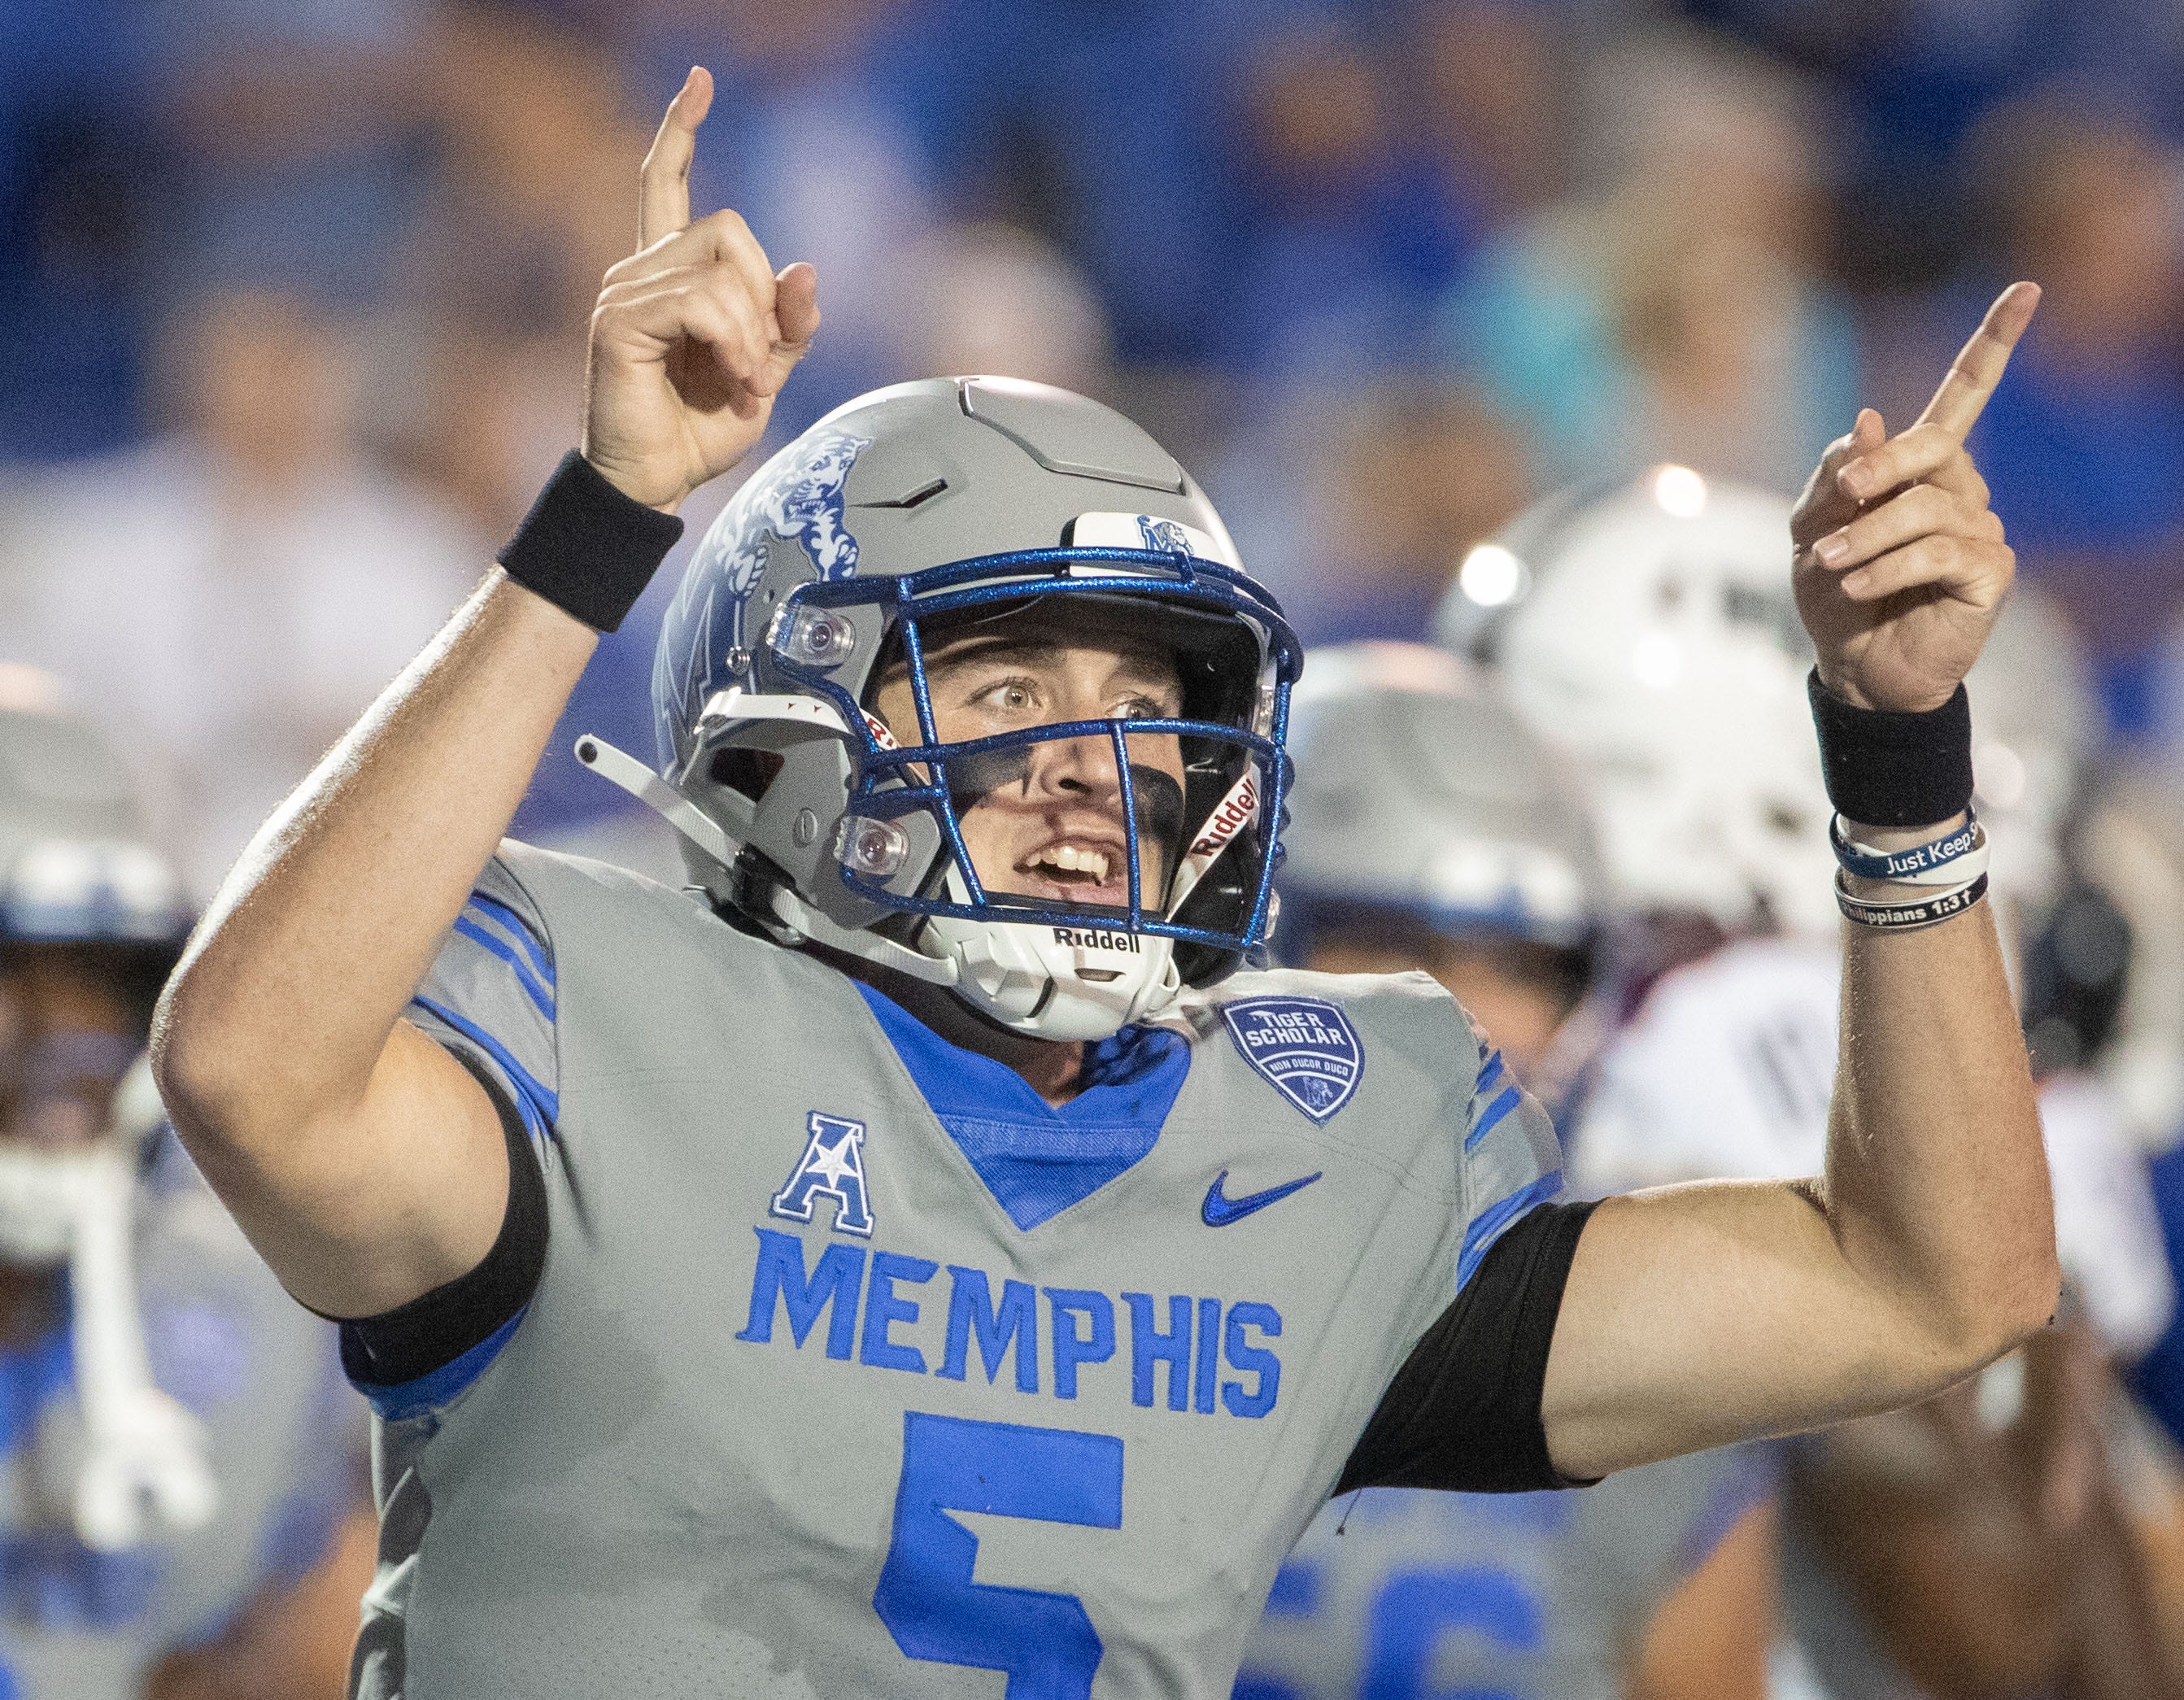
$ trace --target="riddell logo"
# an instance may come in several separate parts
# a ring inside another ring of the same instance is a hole
[[[1056,943],[1076,948],[1142,953],[1142,945],[1136,936],[1127,933],[1057,927],[1053,929]]]
[[[1190,848],[1194,855],[1208,855],[1221,849],[1254,817],[1259,805],[1255,775],[1246,772],[1224,799]]]

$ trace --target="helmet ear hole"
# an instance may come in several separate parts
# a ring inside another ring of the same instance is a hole
[[[782,769],[783,760],[781,753],[733,745],[714,752],[707,772],[712,783],[745,796],[755,802],[760,800]]]

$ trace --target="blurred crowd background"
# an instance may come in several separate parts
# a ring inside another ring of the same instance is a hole
[[[1573,483],[1608,488],[1662,460],[1791,493],[1864,402],[1907,424],[2001,281],[2037,278],[2046,304],[1973,443],[2031,581],[2076,626],[2098,674],[2108,766],[2184,779],[2184,9],[2161,0],[5,0],[0,6],[0,657],[58,671],[125,740],[200,902],[261,820],[465,595],[578,430],[586,323],[602,271],[633,246],[636,169],[660,110],[694,62],[719,80],[693,184],[697,207],[739,209],[774,260],[816,265],[825,326],[774,418],[777,443],[861,390],[914,376],[986,371],[1067,385],[1129,412],[1190,465],[1309,643],[1422,637],[1465,556],[1536,498]],[[684,548],[590,669],[515,824],[520,835],[671,871],[663,832],[566,754],[580,730],[649,755],[651,649],[682,559],[730,490],[695,498]]]
[[[470,584],[577,428],[585,320],[602,270],[632,246],[632,176],[658,110],[693,61],[720,79],[694,196],[743,211],[776,261],[816,264],[827,326],[776,422],[785,436],[861,388],[912,375],[995,370],[1087,390],[1140,417],[1193,467],[1309,639],[1415,635],[1465,551],[1542,491],[1671,459],[1790,492],[1864,399],[1905,420],[1999,279],[2039,277],[2048,304],[1976,443],[2029,577],[2058,594],[2094,648],[2114,739],[2162,755],[2184,739],[2174,626],[2184,607],[2184,13],[2151,0],[571,0],[562,5],[391,0],[9,0],[0,24],[0,605],[143,746],[201,896],[259,819]],[[600,657],[571,718],[642,750],[648,650],[673,571]],[[614,829],[620,796],[577,769],[561,739],[520,824],[564,842]]]

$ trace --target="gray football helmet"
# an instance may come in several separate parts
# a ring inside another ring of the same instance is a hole
[[[654,677],[658,772],[588,737],[577,755],[657,808],[681,833],[691,874],[720,907],[788,945],[810,939],[953,989],[975,1009],[1016,1030],[1050,1039],[1098,1039],[1156,1012],[1184,986],[1212,984],[1263,945],[1273,925],[1276,828],[1290,776],[1282,734],[1301,652],[1273,597],[1243,573],[1222,520],[1179,465],[1139,427],[1097,402],[1041,384],[975,376],[898,384],[847,403],[780,450],[734,496],[699,548],[663,629]],[[1095,605],[1175,660],[1183,708],[1174,719],[1099,719],[1033,727],[967,743],[938,742],[923,661],[944,632],[1074,598]],[[1034,744],[1082,738],[1112,740],[1121,790],[1128,901],[1069,904],[989,891],[964,844],[960,817],[983,796],[1025,774]],[[894,669],[906,669],[918,725],[889,727],[874,711],[879,682]],[[1132,761],[1130,739],[1178,739],[1184,782]]]
[[[71,1491],[76,1532],[94,1550],[120,1551],[205,1523],[218,1506],[202,1424],[152,1383],[134,1282],[132,1223],[139,1168],[165,1118],[142,1052],[142,1030],[125,1034],[36,1020],[38,1005],[25,1001],[0,1031],[0,1262],[32,1268],[66,1267],[75,1374],[86,1431]],[[98,950],[115,985],[134,996],[142,1023],[187,934],[189,917],[173,867],[148,842],[132,788],[117,750],[90,719],[63,709],[58,683],[20,667],[0,667],[0,967],[14,950],[62,946]]]
[[[19,688],[0,698],[0,941],[92,942],[135,946],[171,957],[187,934],[190,918],[175,867],[148,840],[134,789],[119,752],[92,721],[60,708],[58,683],[14,668]]]
[[[57,679],[13,666],[0,678],[0,967],[14,947],[47,945],[87,946],[99,951],[107,980],[128,996],[138,1020],[148,1027],[153,998],[185,939],[190,919],[174,867],[149,842],[132,785],[116,747],[92,720],[67,708]],[[86,1094],[112,1089],[107,1130],[131,1163],[164,1120],[141,1057],[144,1035],[66,1030],[26,1045],[0,1023],[0,1096],[10,1107],[0,1142],[0,1262],[40,1264],[65,1256],[72,1229],[69,1202],[49,1188],[12,1185],[26,1159],[21,1148],[53,1143],[64,1130],[81,1136]]]
[[[1412,644],[1362,643],[1311,653],[1309,673],[1295,694],[1290,744],[1299,765],[1284,839],[1284,950],[1295,956],[1320,927],[1358,912],[1397,917],[1442,936],[1513,938],[1567,949],[1591,943],[1604,916],[1604,882],[1587,817],[1558,756],[1489,689],[1480,672],[1444,650]]]

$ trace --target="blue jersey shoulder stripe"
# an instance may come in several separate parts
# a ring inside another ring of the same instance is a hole
[[[521,1097],[529,1101],[536,1112],[542,1114],[549,1125],[558,1120],[558,1096],[533,1078],[503,1045],[476,1023],[432,1000],[418,995],[411,1001],[476,1044],[504,1071]],[[532,1125],[530,1115],[526,1116],[526,1125]]]
[[[1469,1225],[1458,1254],[1457,1288],[1460,1291],[1489,1249],[1507,1228],[1532,1208],[1553,1198],[1561,1189],[1563,1176],[1558,1168],[1542,1174],[1520,1190],[1506,1197],[1480,1213]]]
[[[1490,1130],[1521,1101],[1521,1090],[1513,1084],[1506,1088],[1488,1106],[1465,1135],[1464,1150],[1468,1152],[1473,1151]]]
[[[551,1022],[555,1013],[554,995],[538,982],[511,946],[497,935],[477,925],[463,915],[454,922],[454,932],[474,941],[510,965],[520,986],[539,1012]]]
[[[543,1141],[550,1136],[551,1129],[541,1110],[526,1091],[519,1090],[515,1095],[515,1107],[527,1134],[535,1143]]]
[[[1497,1050],[1490,1054],[1482,1066],[1477,1077],[1474,1090],[1485,1091],[1502,1077],[1504,1071],[1502,1054]]]
[[[539,976],[549,986],[555,984],[555,970],[551,953],[528,921],[514,908],[482,891],[473,889],[466,906],[479,910],[486,918],[497,922],[521,945]]]
[[[406,1383],[382,1385],[357,1382],[353,1385],[384,1422],[401,1421],[445,1406],[478,1379],[510,1339],[527,1313],[528,1303],[490,1335],[443,1367]]]

